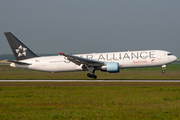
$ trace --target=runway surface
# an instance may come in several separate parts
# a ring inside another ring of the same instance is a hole
[[[0,82],[180,82],[180,80],[0,80]]]

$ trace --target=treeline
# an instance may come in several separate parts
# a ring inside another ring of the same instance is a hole
[[[1,55],[0,56],[0,60],[14,60],[15,59],[14,55],[10,54],[3,54]]]
[[[0,60],[15,60],[15,58],[13,54],[4,54],[0,55]],[[39,56],[51,56],[56,55],[58,54],[36,54]]]

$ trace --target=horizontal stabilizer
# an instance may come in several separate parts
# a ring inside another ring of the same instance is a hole
[[[21,65],[31,65],[31,64],[23,62],[14,61],[10,60],[7,60],[7,61],[15,63]]]

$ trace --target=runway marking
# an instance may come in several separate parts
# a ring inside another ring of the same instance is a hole
[[[180,82],[180,80],[0,80],[0,82]]]

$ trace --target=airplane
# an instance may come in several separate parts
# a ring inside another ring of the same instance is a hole
[[[70,54],[62,52],[58,53],[60,55],[54,56],[47,56],[41,57],[37,55],[33,52],[24,44],[16,37],[10,32],[4,32],[5,35],[14,55],[16,59],[17,60],[7,60],[12,63],[9,65],[12,67],[22,68],[32,70],[51,72],[57,72],[78,71],[87,71],[91,72],[87,74],[87,77],[96,79],[95,71],[98,70],[111,73],[116,73],[120,72],[120,69],[127,68],[153,67],[158,66],[162,66],[162,71],[163,75],[165,73],[166,65],[171,63],[178,59],[177,58],[177,57],[171,53],[167,51],[161,50],[148,50],[134,51],[114,52],[100,53],[78,54]]]

